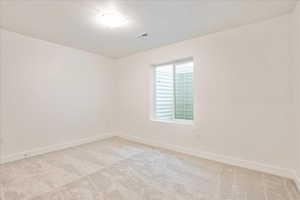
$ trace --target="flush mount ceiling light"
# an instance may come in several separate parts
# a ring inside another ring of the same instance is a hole
[[[97,20],[99,23],[111,28],[116,28],[124,26],[124,25],[128,24],[128,21],[125,16],[123,16],[119,13],[113,11],[109,12],[100,14],[97,16]]]

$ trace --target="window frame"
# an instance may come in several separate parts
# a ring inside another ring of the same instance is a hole
[[[158,122],[174,124],[189,125],[193,125],[194,123],[195,116],[194,107],[194,70],[194,61],[193,57],[187,57],[189,58],[180,59],[162,63],[156,64],[151,65],[151,72],[152,70],[151,77],[151,105],[151,109],[150,120],[154,122]],[[188,62],[192,62],[193,64],[192,88],[192,92],[193,96],[192,95],[193,101],[193,119],[190,120],[186,119],[177,119],[175,118],[176,106],[176,93],[175,87],[176,65],[181,63],[185,63]],[[159,67],[164,65],[172,65],[173,69],[173,99],[174,97],[173,104],[173,116],[171,120],[157,119],[156,116],[156,73],[155,68]]]

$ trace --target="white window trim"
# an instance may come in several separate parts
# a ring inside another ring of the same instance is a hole
[[[151,106],[150,119],[152,122],[165,123],[183,125],[194,125],[194,119],[193,120],[189,120],[175,119],[175,116],[173,116],[173,119],[171,120],[164,120],[156,119],[155,114],[155,95],[155,88],[156,90],[155,83],[155,68],[162,65],[172,64],[173,66],[173,70],[175,70],[175,65],[181,62],[185,62],[191,60],[194,64],[194,60],[193,57],[189,57],[187,58],[181,59],[163,63],[151,65],[151,79],[150,77],[151,82],[150,87],[151,85]],[[174,97],[174,102],[173,115],[176,115],[175,114],[175,99]],[[194,97],[194,77],[193,79],[193,99]],[[194,100],[193,103],[193,109],[195,108],[194,105]],[[195,113],[194,111],[194,116],[193,118],[195,118]],[[174,77],[175,75],[175,71],[174,72]],[[175,93],[174,91],[174,95],[175,97]],[[175,85],[175,80],[174,83]]]
[[[176,124],[183,125],[194,125],[194,120],[182,120],[178,119],[170,120],[161,120],[153,118],[149,119],[153,122],[164,123]]]

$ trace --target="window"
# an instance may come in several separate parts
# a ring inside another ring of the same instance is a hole
[[[189,120],[193,120],[193,59],[186,59],[184,60],[178,61],[166,64],[163,64],[154,66],[154,112],[153,116],[155,120],[166,121],[174,121]]]

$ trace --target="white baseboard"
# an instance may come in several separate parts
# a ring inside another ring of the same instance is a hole
[[[106,133],[104,134],[103,134],[95,136],[72,141],[67,143],[58,144],[44,147],[36,148],[31,150],[18,153],[6,156],[5,156],[1,159],[1,163],[5,163],[14,161],[30,157],[34,156],[51,152],[57,151],[68,148],[84,144],[89,143],[100,140],[106,139],[118,135],[117,133]]]
[[[300,178],[297,174],[295,171],[295,173],[294,180],[296,185],[298,189],[299,192],[300,190]]]
[[[153,140],[139,138],[134,136],[126,135],[122,134],[124,135],[120,135],[122,138],[141,143],[152,146],[170,150],[174,151],[191,155],[202,158],[215,161],[220,162],[231,165],[245,168],[258,171],[275,175],[295,180],[295,183],[297,179],[293,170],[277,167],[261,163],[235,158],[228,156],[220,155],[208,152],[198,151],[191,149],[174,145],[165,143],[158,142]],[[298,186],[300,191],[299,183],[300,183],[298,180]]]

